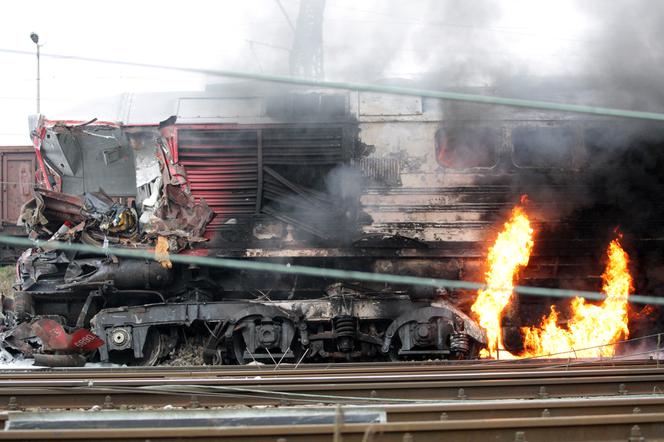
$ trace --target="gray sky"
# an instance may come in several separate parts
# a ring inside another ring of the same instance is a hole
[[[565,75],[583,55],[587,41],[593,33],[593,22],[572,0],[544,1],[519,0],[501,1],[478,0],[450,1],[424,0],[397,1],[365,0],[327,0],[324,31],[326,78],[332,80],[372,81],[382,77],[400,77],[413,78],[445,66],[457,66],[467,79],[481,80],[484,67],[509,66],[509,73]],[[35,47],[28,35],[33,31],[39,34],[43,52],[202,68],[220,68],[288,74],[288,52],[258,43],[290,47],[293,36],[275,0],[215,1],[118,1],[102,4],[86,1],[59,1],[4,2],[3,24],[0,28],[0,48],[33,51]],[[207,82],[218,81],[200,75],[54,59],[42,57],[42,114],[62,116],[68,108],[90,107],[90,118],[95,116],[94,101],[125,92],[202,90]],[[21,145],[30,143],[27,133],[27,116],[35,111],[35,57],[0,53],[0,145]],[[299,0],[281,0],[294,22],[297,16]],[[249,40],[255,41],[252,52]]]

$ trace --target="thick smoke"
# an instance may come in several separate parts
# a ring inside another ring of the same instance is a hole
[[[428,0],[405,2],[393,0],[356,3],[341,1],[326,1],[323,38],[325,51],[326,79],[364,82],[397,81],[413,86],[468,91],[513,97],[664,112],[664,4],[645,0],[586,1],[560,2],[559,8],[573,11],[583,22],[584,34],[571,39],[564,22],[559,33],[538,32],[538,23],[547,17],[535,17],[529,28],[504,27],[503,22],[523,9],[494,0],[455,1],[447,0]],[[653,197],[664,191],[659,171],[664,159],[659,146],[664,139],[657,123],[643,124],[626,120],[618,125],[614,121],[597,123],[595,131],[581,134],[593,145],[574,164],[579,171],[573,192],[563,191],[554,173],[538,170],[523,172],[513,184],[515,194],[529,192],[534,202],[545,201],[548,212],[543,217],[554,214],[559,218],[571,216],[603,220],[611,234],[616,225],[639,234],[655,234],[651,222],[660,215],[660,209],[652,204]],[[445,119],[494,119],[511,112],[516,120],[523,118],[525,112],[498,107],[451,103]],[[276,7],[256,12],[275,21],[256,39],[264,39],[278,46],[290,47],[294,36]],[[275,72],[287,70],[283,54],[273,51],[274,64],[262,63],[273,67]],[[298,3],[285,1],[287,12],[294,18],[298,11]],[[586,121],[595,117],[568,114],[561,117]],[[528,39],[536,42],[532,55],[523,49]],[[551,52],[550,41],[560,43],[558,52]],[[557,149],[553,142],[545,147],[551,150]],[[550,114],[552,119],[560,119],[561,115]]]
[[[434,74],[437,82],[446,86],[468,83],[469,77],[477,84],[487,84],[487,73],[497,74],[508,69],[509,57],[501,48],[496,48],[495,33],[490,28],[501,16],[502,10],[498,0],[477,0],[462,2],[447,0],[418,0],[409,2],[373,0],[362,2],[328,0],[325,6],[323,32],[326,79],[362,82],[379,82],[386,79],[400,78],[409,80],[418,85],[424,85],[426,76]],[[292,48],[294,34],[275,3],[255,11],[256,19],[266,24],[251,34],[254,49],[262,67],[274,73],[288,73],[288,53],[274,48]],[[299,2],[282,0],[292,22],[299,12]],[[256,63],[251,57],[246,63]]]
[[[360,81],[373,81],[396,76],[407,77],[414,86],[444,89],[483,86],[490,92],[519,97],[619,107],[638,110],[664,111],[664,4],[647,0],[579,1],[571,3],[586,23],[587,31],[577,40],[567,41],[565,28],[559,34],[539,35],[536,29],[522,30],[500,27],[501,20],[518,11],[494,0],[481,0],[461,2],[431,0],[416,2],[381,2],[357,11],[354,19],[335,20],[335,3],[328,2],[327,14],[332,18],[325,23],[326,60],[328,77]],[[526,40],[533,40],[543,47],[531,53],[522,46]],[[545,44],[551,39],[560,45],[558,51],[551,52]],[[365,10],[383,11],[372,15]]]
[[[486,30],[501,17],[501,8],[495,0],[478,0],[463,2],[429,0],[412,2],[371,2],[372,7],[364,6],[356,10],[352,19],[326,21],[326,62],[330,78],[339,78],[357,81],[378,81],[382,79],[398,77],[406,78],[421,86],[431,82],[428,76],[435,74],[437,82],[450,86],[487,81],[487,76],[509,68],[505,65],[506,55],[496,50],[491,33]],[[328,2],[328,14],[335,14],[334,3]]]
[[[646,110],[660,110],[663,98],[664,62],[664,4],[647,0],[583,1],[563,1],[538,8],[529,8],[496,0],[474,0],[461,2],[449,0],[384,1],[370,0],[360,3],[342,0],[328,0],[324,6],[323,39],[326,79],[371,82],[400,78],[415,86],[445,88],[480,86],[511,95],[617,106]],[[269,2],[251,10],[251,20],[257,24],[247,35],[248,56],[244,61],[247,69],[258,67],[265,72],[285,74],[289,71],[288,56],[295,34],[275,2]],[[281,0],[292,24],[296,22],[300,3],[296,0]],[[564,15],[548,17],[540,11],[547,8],[560,14],[569,13],[572,24],[560,21],[559,32],[546,21],[567,19]],[[511,20],[520,15],[533,13],[532,22]],[[512,26],[504,23],[527,23]]]
[[[581,66],[582,72],[588,80],[585,86],[602,91],[599,99],[607,105],[626,107],[632,109],[656,111],[660,112],[664,111],[664,3],[645,0],[618,0],[609,2],[594,0],[589,2],[579,2],[579,7],[593,19],[598,32],[588,43],[586,63]]]

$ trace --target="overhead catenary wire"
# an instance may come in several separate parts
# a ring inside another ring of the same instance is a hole
[[[318,80],[271,74],[229,70],[206,69],[149,63],[105,59],[73,55],[50,53],[41,53],[42,57],[118,65],[154,69],[177,71],[201,74],[212,76],[269,82],[327,89],[336,89],[424,97],[479,104],[500,105],[504,106],[586,114],[602,116],[659,121],[664,121],[664,114],[660,113],[575,104],[569,104],[547,101],[503,97],[397,86],[337,81]],[[5,53],[29,56],[34,56],[34,52],[4,48],[0,48],[0,53]]]
[[[454,289],[477,290],[487,288],[486,284],[477,282],[377,273],[276,263],[261,261],[222,258],[181,254],[173,254],[168,257],[170,261],[178,263],[232,269],[307,276],[333,279],[383,283],[410,286],[421,286]],[[4,235],[0,235],[0,243],[25,248],[32,247],[100,254],[109,254],[125,258],[156,260],[163,259],[163,255],[147,249],[108,247],[95,246],[86,244],[39,240]],[[607,298],[605,294],[597,292],[527,286],[515,286],[514,291],[521,294],[537,296],[564,298],[582,297],[591,300],[601,301]],[[640,304],[664,305],[664,297],[633,294],[627,298],[628,302]]]

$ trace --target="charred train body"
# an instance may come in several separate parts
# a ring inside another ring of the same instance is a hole
[[[526,192],[542,235],[524,280],[542,285],[592,288],[597,281],[594,256],[605,235],[624,215],[612,204],[595,204],[600,198],[618,198],[596,183],[617,177],[596,165],[619,161],[630,149],[608,151],[616,133],[624,134],[634,129],[617,130],[610,121],[588,121],[530,111],[492,110],[446,105],[439,100],[360,93],[271,93],[236,94],[174,99],[176,116],[155,124],[89,122],[76,124],[40,119],[33,129],[41,184],[20,216],[32,237],[93,245],[156,251],[159,260],[131,259],[93,251],[64,251],[44,248],[27,250],[17,262],[18,286],[12,319],[26,325],[5,331],[5,345],[14,351],[54,355],[81,353],[78,339],[52,345],[43,337],[44,321],[55,321],[67,335],[80,328],[91,329],[99,342],[85,335],[85,350],[105,361],[156,364],[187,342],[199,342],[206,363],[284,362],[429,358],[474,358],[486,343],[485,334],[467,314],[471,293],[368,283],[359,284],[314,277],[279,275],[170,262],[174,254],[233,258],[407,275],[480,280],[485,251],[500,218]],[[660,213],[652,213],[634,223],[634,241],[647,240],[651,250],[661,245],[650,226]],[[535,306],[527,312],[514,311],[508,322],[543,313],[536,300],[522,300]],[[659,141],[655,136],[638,140],[639,148]],[[655,258],[647,265],[663,267]],[[659,284],[655,276],[644,286]],[[604,222],[609,212],[615,221]]]

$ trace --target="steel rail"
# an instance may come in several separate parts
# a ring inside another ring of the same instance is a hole
[[[554,399],[462,401],[413,404],[375,404],[368,406],[347,405],[341,408],[346,413],[385,413],[388,422],[401,422],[435,420],[486,419],[528,417],[552,417],[613,414],[648,413],[664,413],[664,394],[658,395],[560,399]],[[230,407],[172,409],[167,410],[180,420],[189,419],[199,411],[217,413],[220,418],[238,409]],[[305,414],[320,411],[333,411],[336,407],[327,406],[315,407],[290,406],[286,407],[267,408],[268,415],[271,410],[291,412],[291,415]],[[55,416],[57,420],[62,420],[63,412],[57,410],[41,411],[39,421],[48,422],[50,417]],[[154,409],[134,410],[138,414],[122,420],[146,421],[145,415],[155,413]],[[117,413],[127,413],[112,405],[105,408],[112,417]],[[109,417],[94,415],[94,411],[76,411],[77,415],[88,413],[92,419],[98,418],[103,420]],[[21,419],[25,413],[18,411],[10,411],[5,416]],[[248,409],[258,414],[262,408]],[[32,411],[31,417],[37,415]]]
[[[207,373],[203,376],[194,376],[192,372],[184,376],[121,377],[111,378],[103,375],[98,378],[93,375],[62,379],[46,378],[12,378],[0,379],[0,388],[7,387],[79,387],[88,385],[92,382],[99,387],[129,386],[180,385],[287,385],[295,383],[305,384],[332,383],[359,383],[372,382],[377,383],[442,381],[471,382],[483,380],[520,379],[533,379],[557,377],[562,378],[620,376],[642,377],[651,375],[664,376],[664,367],[653,367],[603,368],[535,370],[504,370],[496,369],[489,371],[467,372],[463,371],[443,372],[399,372],[377,373],[373,371],[358,373],[331,373],[323,371],[312,374],[273,371],[258,373],[254,371],[250,374],[211,376]]]
[[[226,438],[236,441],[269,442],[280,440],[289,442],[341,440],[345,442],[371,440],[378,438],[382,441],[410,441],[423,442],[447,440],[482,441],[558,441],[591,440],[614,441],[660,440],[664,431],[664,413],[634,413],[591,416],[548,417],[526,418],[448,420],[360,424],[344,424],[341,420],[334,424],[280,426],[151,428],[79,430],[75,429],[59,430],[12,430],[0,431],[0,440],[113,440],[134,441],[157,440],[162,441],[177,440],[216,441]]]
[[[133,367],[67,368],[28,368],[0,369],[0,380],[43,379],[96,379],[111,378],[115,379],[128,378],[168,378],[199,376],[221,377],[226,376],[254,376],[258,375],[281,376],[364,374],[369,370],[374,374],[391,373],[428,373],[479,372],[495,370],[513,370],[518,371],[556,369],[560,371],[620,368],[638,369],[664,367],[664,363],[653,360],[639,360],[613,361],[609,359],[585,360],[572,360],[560,359],[545,362],[541,360],[515,361],[453,361],[393,363],[310,364],[297,366],[290,364],[282,363],[277,370],[273,365],[255,366],[225,366]]]
[[[649,413],[664,413],[664,394],[659,395],[558,399],[504,400],[472,401],[468,400],[434,404],[386,404],[377,409],[386,412],[388,422],[437,420],[480,419],[543,417],[549,416],[554,417],[612,414]],[[355,406],[345,406],[345,411],[360,408]]]
[[[351,380],[337,377],[317,377],[285,380],[281,382],[263,379],[199,379],[105,380],[77,382],[66,380],[4,383],[0,390],[0,406],[8,407],[12,400],[19,407],[53,407],[57,408],[90,407],[103,404],[107,396],[111,396],[113,403],[138,406],[162,406],[166,404],[189,406],[194,395],[201,404],[209,406],[299,403],[372,403],[384,402],[403,403],[423,401],[454,401],[461,400],[514,399],[614,396],[641,394],[661,394],[664,390],[664,372],[648,373],[627,370],[627,374],[610,373],[606,375],[582,373],[575,377],[552,373],[549,377],[532,377],[516,376],[499,378],[455,375],[451,377],[440,377],[436,380],[392,377],[388,378]]]

